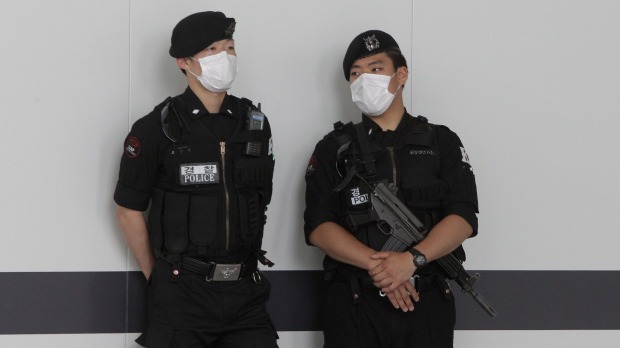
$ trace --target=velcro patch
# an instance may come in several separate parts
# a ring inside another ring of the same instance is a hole
[[[359,187],[355,187],[351,189],[350,188],[350,193],[351,205],[356,205],[368,203],[370,202],[368,193],[361,193]]]
[[[207,163],[201,163],[181,164],[179,170],[179,183],[182,185],[190,185],[209,184],[220,183],[218,163],[216,162],[209,162]]]

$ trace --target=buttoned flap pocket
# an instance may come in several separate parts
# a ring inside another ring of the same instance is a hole
[[[257,158],[245,158],[237,159],[234,164],[234,174],[235,182],[238,187],[271,187],[275,162],[271,156],[267,157]]]
[[[423,208],[438,208],[443,200],[447,197],[448,186],[444,180],[423,176],[406,176],[402,178],[403,183],[402,188],[402,193],[407,205],[412,207]]]

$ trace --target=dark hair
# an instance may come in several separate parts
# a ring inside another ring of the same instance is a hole
[[[401,67],[406,67],[407,69],[407,64],[406,59],[403,55],[399,48],[389,48],[385,50],[385,53],[389,56],[393,63],[394,69],[395,70],[396,70]]]
[[[408,68],[406,59],[402,53],[399,48],[393,47],[394,48],[389,48],[385,50],[385,52],[392,61],[395,73],[398,68],[403,67]],[[402,89],[404,89],[404,85],[403,84]]]

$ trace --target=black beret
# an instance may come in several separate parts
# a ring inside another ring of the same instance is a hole
[[[207,47],[214,42],[225,39],[231,39],[234,32],[236,23],[234,18],[228,18],[221,12],[208,11],[204,12],[195,13],[184,18],[174,27],[171,39],[171,46],[168,54],[175,58],[182,58],[191,56],[199,52]]]
[[[343,67],[345,79],[349,82],[351,67],[355,61],[361,58],[384,52],[390,48],[400,48],[392,36],[380,30],[370,30],[360,34],[352,40],[346,52],[343,62]]]

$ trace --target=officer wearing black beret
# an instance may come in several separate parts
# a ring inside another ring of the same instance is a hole
[[[335,124],[335,129],[318,142],[310,159],[306,174],[305,234],[307,243],[323,250],[326,285],[322,320],[326,348],[383,347],[400,347],[435,348],[452,347],[455,318],[454,299],[444,273],[435,260],[451,252],[464,261],[463,241],[477,234],[477,219],[478,207],[475,180],[470,161],[458,136],[446,127],[430,123],[422,116],[414,117],[404,108],[402,92],[409,73],[406,60],[392,36],[380,30],[369,30],[355,37],[346,51],[343,62],[344,75],[350,86],[353,101],[363,114],[359,124]],[[388,240],[389,229],[372,215],[370,191],[373,183],[395,184],[398,198],[422,221],[429,231],[424,240],[402,252],[382,251]]]
[[[128,245],[148,281],[147,328],[136,342],[148,348],[221,347],[277,348],[277,335],[265,306],[270,290],[270,282],[258,269],[258,262],[269,266],[273,265],[261,249],[266,210],[271,198],[274,161],[270,126],[266,116],[251,101],[228,94],[237,74],[237,55],[233,37],[236,22],[222,13],[209,11],[192,14],[181,20],[173,29],[169,53],[186,76],[188,86],[182,94],[167,99],[155,107],[153,111],[136,121],[126,137],[114,199],[118,206],[117,217]],[[142,214],[149,208],[147,218]]]

